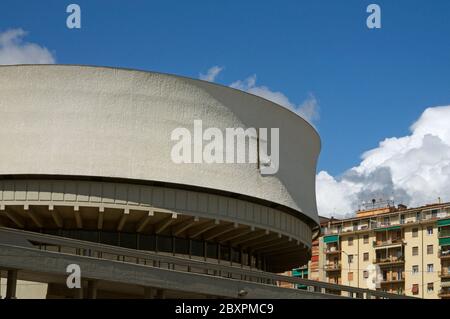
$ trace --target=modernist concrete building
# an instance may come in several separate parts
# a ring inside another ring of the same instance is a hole
[[[36,295],[45,298],[81,297],[198,297],[202,296],[306,298],[323,296],[319,293],[277,287],[276,282],[295,279],[274,275],[309,260],[312,238],[318,235],[318,220],[315,197],[315,169],[320,147],[320,138],[310,124],[292,112],[267,100],[233,89],[202,81],[161,74],[110,68],[53,65],[43,66],[0,66],[0,227],[0,265],[2,277],[2,295],[7,297]],[[194,120],[202,119],[204,127],[225,128],[279,128],[279,169],[276,174],[263,176],[258,164],[176,164],[171,159],[171,134],[177,127],[192,129]],[[67,289],[66,284],[66,267],[70,264],[80,265],[83,289]],[[350,295],[364,296],[364,290],[349,290]],[[323,289],[316,283],[312,283],[314,289]]]

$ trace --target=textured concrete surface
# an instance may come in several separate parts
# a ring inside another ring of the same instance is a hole
[[[290,111],[264,99],[235,90],[206,82],[162,74],[108,68],[52,65],[48,66],[0,66],[0,175],[11,174],[38,174],[111,177],[175,183],[231,192],[266,200],[295,210],[304,214],[314,221],[318,222],[315,197],[315,179],[316,161],[320,148],[320,140],[316,131],[304,120]],[[170,140],[171,131],[179,126],[193,130],[193,121],[202,118],[204,127],[216,127],[222,129],[231,127],[280,128],[280,169],[275,176],[262,176],[254,164],[176,164],[171,161],[170,154],[174,142]]]

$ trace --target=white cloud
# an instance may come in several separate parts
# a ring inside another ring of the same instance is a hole
[[[27,34],[23,29],[10,29],[1,33],[0,34],[0,65],[25,64],[51,64],[55,63],[55,58],[46,48],[34,43],[28,43],[23,41],[23,39]]]
[[[199,78],[202,80],[208,81],[210,82],[214,82],[217,76],[222,72],[224,68],[222,67],[216,66],[214,66],[209,69],[208,70],[206,74],[199,74]]]
[[[288,97],[281,92],[273,91],[266,86],[260,86],[256,85],[256,75],[253,75],[242,81],[240,80],[232,83],[230,87],[238,89],[264,98],[287,108],[298,114],[306,120],[311,123],[319,119],[319,108],[318,103],[315,97],[311,94],[302,104],[298,105],[290,101]]]
[[[363,201],[369,201],[373,198],[389,199],[393,197],[396,203],[402,203],[412,206],[418,206],[437,201],[439,196],[443,200],[450,200],[450,106],[427,108],[420,117],[411,127],[411,134],[407,136],[388,138],[381,142],[378,147],[363,154],[361,163],[356,167],[352,168],[339,177],[333,177],[323,170],[317,176],[316,185],[319,214],[326,216],[332,215],[337,216],[354,212]]]

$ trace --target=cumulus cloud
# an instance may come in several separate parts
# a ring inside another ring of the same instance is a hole
[[[365,152],[359,165],[350,169],[338,177],[333,177],[325,171],[319,172],[316,180],[317,198],[319,215],[341,217],[357,210],[362,201],[369,201],[374,198],[394,199],[396,203],[401,203],[411,206],[418,206],[437,201],[438,197],[444,200],[449,200],[450,190],[450,106],[427,108],[420,117],[410,128],[412,134],[402,137],[388,138],[381,142],[377,148]]]
[[[316,98],[311,94],[309,96],[304,102],[298,105],[290,101],[288,97],[281,92],[273,91],[266,86],[260,86],[256,84],[256,75],[253,75],[244,80],[240,80],[232,83],[230,87],[238,89],[264,98],[287,108],[298,114],[309,122],[312,123],[319,119],[319,106]]]
[[[204,74],[200,73],[199,77],[202,81],[203,80],[211,82],[214,82],[217,76],[222,72],[224,68],[219,66],[214,66],[209,69],[208,70],[206,74]]]
[[[0,65],[25,64],[51,64],[55,63],[55,58],[46,48],[34,43],[24,42],[23,38],[28,34],[21,28],[17,29],[11,29],[0,33]]]

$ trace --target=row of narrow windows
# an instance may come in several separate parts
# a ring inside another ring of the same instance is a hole
[[[43,229],[42,233],[80,240],[139,250],[170,253],[208,258],[237,263],[260,269],[265,269],[265,257],[260,255],[250,254],[246,251],[240,250],[227,245],[222,245],[215,243],[169,236],[160,235],[119,232],[115,232],[88,230],[49,230]]]

